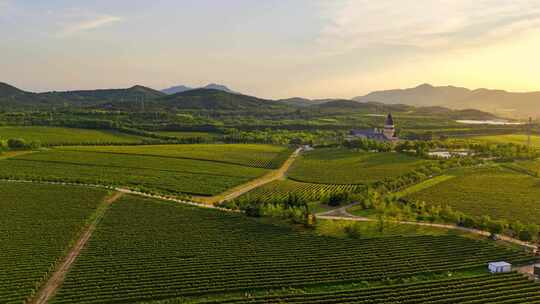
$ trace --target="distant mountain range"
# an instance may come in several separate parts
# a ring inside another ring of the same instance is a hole
[[[202,87],[198,88],[194,88],[183,85],[174,86],[172,87],[161,90],[161,92],[162,92],[169,95],[183,92],[195,89],[211,89],[218,90],[230,93],[234,93],[238,94],[238,93],[228,88],[227,86],[213,83],[212,83]]]
[[[213,84],[202,88],[185,90],[177,93],[168,94],[146,87],[138,85],[122,89],[109,89],[83,90],[37,93],[27,92],[7,84],[0,82],[0,110],[8,111],[31,110],[51,110],[65,108],[85,109],[90,110],[145,111],[172,111],[181,110],[204,111],[231,111],[239,113],[252,113],[273,111],[321,114],[347,114],[352,112],[370,114],[396,112],[440,116],[458,119],[495,119],[495,115],[477,110],[452,110],[441,106],[419,107],[405,104],[400,98],[394,97],[399,93],[373,93],[360,98],[363,102],[344,99],[322,99],[312,100],[298,97],[289,99],[271,100],[235,93],[221,86]],[[424,102],[428,105],[430,100],[426,98]],[[411,101],[418,100],[411,97]]]
[[[388,90],[372,92],[366,95],[353,98],[354,100],[362,102],[380,102],[390,104],[399,103],[416,106],[437,106],[448,107],[454,109],[468,109],[473,108],[493,113],[501,116],[512,117],[540,116],[540,92],[535,92],[517,93],[500,90],[480,89],[472,90],[465,88],[450,86],[440,86],[436,87],[429,84],[423,84],[413,88]]]

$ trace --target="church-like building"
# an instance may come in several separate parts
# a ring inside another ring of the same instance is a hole
[[[355,138],[364,138],[372,140],[383,141],[387,141],[391,142],[398,141],[399,139],[396,133],[395,125],[393,117],[391,113],[389,113],[386,119],[384,127],[382,130],[377,128],[373,129],[363,130],[350,130],[350,138],[354,139]]]

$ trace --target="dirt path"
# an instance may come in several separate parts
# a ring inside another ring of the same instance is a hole
[[[361,222],[371,222],[378,221],[375,219],[357,216],[351,214],[346,210],[355,205],[354,203],[349,205],[336,209],[320,213],[316,215],[317,219],[336,220],[341,220]],[[391,220],[387,222],[408,225],[412,225],[423,226],[447,229],[463,231],[464,232],[471,233],[487,237],[491,235],[490,232],[448,224],[441,224],[424,222],[402,221]],[[498,235],[498,238],[503,241],[521,246],[534,252],[538,250],[537,246],[522,241],[517,239],[502,235]]]
[[[276,180],[283,179],[293,163],[302,150],[299,148],[294,151],[279,169],[271,171],[263,176],[250,181],[244,184],[234,187],[230,189],[225,192],[215,196],[209,197],[193,197],[193,200],[199,202],[212,205],[220,203],[226,201],[234,199],[254,189],[262,186]]]
[[[35,151],[9,151],[5,152],[4,151],[1,155],[0,153],[0,160],[5,159],[6,159],[22,155],[33,153]]]
[[[110,205],[121,197],[125,193],[121,192],[116,192],[105,199],[98,207],[91,222],[82,233],[75,244],[55,271],[30,301],[27,302],[30,304],[46,304],[53,297],[58,289],[62,284],[68,271],[92,235],[95,230],[97,225],[105,215],[105,213]]]

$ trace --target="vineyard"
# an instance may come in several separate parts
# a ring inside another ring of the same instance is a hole
[[[487,215],[494,219],[518,220],[525,223],[540,223],[540,210],[538,206],[538,198],[540,194],[540,180],[531,176],[500,167],[454,170],[446,175],[452,175],[456,177],[446,179],[430,187],[408,194],[406,198],[425,202],[432,205],[450,206],[455,210],[463,212],[468,215],[479,216]]]
[[[251,144],[190,144],[188,145],[164,145],[142,146],[108,146],[86,147],[77,147],[63,148],[64,150],[84,152],[131,155],[152,156],[197,160],[201,160],[261,168],[270,169],[278,169],[293,151],[282,146]]]
[[[109,131],[83,129],[52,127],[31,126],[23,127],[18,126],[16,127],[0,127],[0,139],[21,138],[28,142],[37,141],[44,145],[48,145],[97,144],[130,144],[142,142],[142,137]]]
[[[239,214],[190,207],[128,196],[123,198],[113,205],[68,274],[64,283],[52,303],[97,303],[120,302],[127,303],[185,297],[196,297],[252,290],[269,290],[277,288],[380,280],[451,271],[467,270],[485,266],[488,261],[505,260],[515,263],[532,261],[533,257],[517,251],[490,243],[453,236],[425,236],[364,239],[343,239],[313,235],[308,232],[300,233],[289,227],[266,224]]]
[[[527,135],[513,134],[511,135],[498,135],[486,136],[472,137],[471,139],[481,142],[485,142],[493,144],[503,144],[510,143],[518,145],[528,145],[528,139]],[[540,149],[540,136],[534,135],[531,138],[531,143],[534,148]]]
[[[0,255],[0,303],[21,303],[33,293],[38,283],[42,281],[51,270],[52,266],[64,255],[67,248],[84,226],[86,221],[93,213],[106,194],[104,191],[70,186],[24,184],[0,182],[0,242],[1,246]]]
[[[214,195],[262,175],[269,171],[259,167],[274,167],[281,164],[288,156],[289,150],[281,147],[250,145],[174,145],[166,146],[130,146],[57,148],[41,152],[22,155],[0,161],[2,168],[0,178],[9,178],[35,180],[63,181],[121,186],[126,186],[140,190],[172,194]],[[245,155],[244,163],[239,159]]]
[[[333,184],[364,184],[378,181],[403,175],[419,167],[428,163],[429,161],[398,153],[377,153],[359,152],[348,149],[319,149],[306,153],[296,161],[288,174],[289,178],[299,181],[312,183]]]
[[[325,304],[348,303],[370,303],[392,304],[419,303],[432,303],[449,304],[458,303],[462,304],[469,303],[483,304],[524,303],[540,303],[540,284],[532,282],[522,275],[515,273],[508,274],[485,275],[463,278],[449,279],[362,289],[330,292],[252,297],[223,300],[196,302],[200,304],[227,304],[246,303],[255,304],[288,303],[305,304],[312,303]]]
[[[508,165],[511,168],[518,171],[521,171],[527,174],[539,176],[540,178],[540,159],[536,159],[538,160],[521,161],[515,162]]]
[[[364,188],[360,185],[339,185],[321,184],[305,183],[292,180],[278,180],[257,188],[244,195],[247,199],[247,197],[260,200],[262,202],[266,202],[281,201],[286,198],[291,194],[294,194],[300,198],[307,201],[317,201],[331,193],[340,192],[353,192]]]
[[[156,131],[152,133],[155,133],[163,136],[174,137],[179,139],[198,138],[208,140],[214,139],[218,137],[220,135],[216,133],[202,132],[195,132],[173,131]]]

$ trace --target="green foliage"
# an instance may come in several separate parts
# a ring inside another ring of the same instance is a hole
[[[278,180],[257,188],[244,195],[252,200],[257,199],[265,203],[270,203],[283,201],[289,197],[290,193],[293,193],[301,199],[309,202],[318,201],[328,201],[328,197],[332,194],[345,192],[352,193],[364,190],[365,188],[360,185],[340,185],[318,184],[297,182],[292,180]]]
[[[250,145],[167,145],[165,146],[132,146],[56,148],[52,150],[23,155],[0,161],[1,168],[0,177],[35,180],[62,181],[107,185],[126,186],[137,190],[171,194],[214,195],[267,173],[266,167],[274,167],[281,163],[288,155],[288,150],[283,147]]]
[[[27,144],[25,140],[24,139],[16,138],[9,138],[7,142],[8,148],[15,150],[19,149],[23,149],[27,147]]]
[[[77,151],[93,153],[151,156],[168,158],[187,159],[209,161],[253,167],[269,169],[275,169],[280,167],[284,161],[288,158],[292,151],[286,147],[282,146],[258,144],[193,144],[191,145],[157,145],[135,146],[99,146],[71,147],[61,148],[62,151]]]
[[[124,197],[113,205],[67,276],[53,303],[85,303],[138,302],[190,296],[195,297],[216,293],[244,292],[306,286],[324,283],[331,284],[404,278],[422,274],[446,272],[456,269],[474,269],[485,266],[488,261],[505,259],[510,262],[530,261],[531,257],[514,250],[494,246],[493,244],[452,236],[395,237],[357,240],[317,236],[308,231],[299,232],[289,227],[264,224],[257,220],[239,214],[179,205],[175,203],[159,202],[132,197]]]
[[[23,183],[0,182],[0,242],[1,246],[0,255],[0,303],[21,303],[36,291],[38,283],[42,282],[53,269],[54,265],[62,258],[69,245],[77,236],[106,194],[103,190],[69,186],[29,184]]]
[[[540,186],[536,178],[499,167],[482,167],[480,168],[469,168],[452,171],[453,178],[443,181],[432,186],[410,194],[406,198],[412,200],[423,201],[432,206],[449,206],[468,215],[479,216],[488,215],[492,218],[512,221],[519,220],[526,223],[539,223],[540,213],[538,213],[537,202],[540,195]]]
[[[326,203],[330,206],[338,206],[344,203],[346,203],[350,202],[350,193],[348,192],[334,192],[329,194],[326,200]]]
[[[430,162],[425,160],[399,153],[379,153],[361,152],[348,149],[339,148],[337,149],[316,149],[302,155],[295,163],[288,174],[289,178],[299,181],[305,182],[329,184],[367,184],[403,175]]]
[[[142,143],[141,137],[119,133],[120,132],[81,129],[52,127],[30,126],[21,127],[11,126],[9,127],[0,127],[0,138],[21,138],[28,142],[40,142],[44,145],[63,145],[86,144],[121,144]]]
[[[214,301],[201,303],[215,304],[224,303],[230,304],[247,303],[259,304],[266,303],[296,303],[301,304],[318,303],[322,304],[343,303],[356,303],[360,304],[375,303],[386,303],[390,304],[405,303],[443,303],[447,300],[453,303],[489,303],[493,304],[516,303],[534,303],[540,296],[540,285],[517,273],[495,275],[483,275],[461,278],[451,278],[428,281],[396,284],[391,280],[386,280],[388,284],[384,286],[369,288],[358,288],[349,290],[329,291],[314,293],[305,293],[253,296],[248,297]]]

